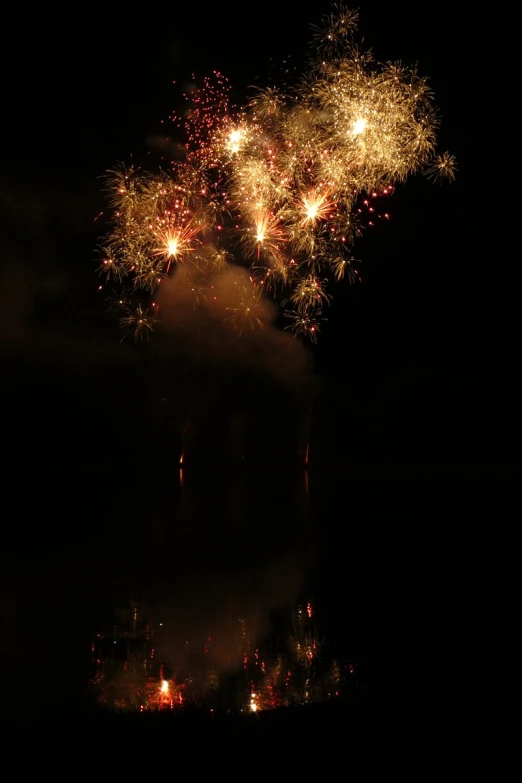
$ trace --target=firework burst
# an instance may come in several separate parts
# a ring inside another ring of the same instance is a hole
[[[239,332],[262,326],[261,299],[267,290],[279,290],[283,313],[295,334],[316,340],[332,284],[344,278],[352,282],[360,279],[351,250],[365,223],[372,226],[377,213],[373,202],[392,193],[395,183],[404,182],[411,173],[423,172],[432,179],[454,179],[457,164],[452,154],[436,152],[438,118],[426,79],[400,64],[379,64],[355,42],[358,13],[336,6],[315,32],[316,59],[290,96],[273,88],[259,91],[243,109],[231,105],[228,79],[216,72],[186,96],[190,106],[184,120],[172,118],[185,135],[185,157],[168,171],[152,173],[121,167],[108,173],[112,223],[102,244],[99,273],[134,294],[135,302],[126,305],[120,323],[140,338],[149,335],[160,319],[147,300],[180,263],[187,271],[174,282],[188,287],[196,305],[206,297],[205,286],[233,263],[245,266],[251,275],[251,288],[242,290],[224,318]]]

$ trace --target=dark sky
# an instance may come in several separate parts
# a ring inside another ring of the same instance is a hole
[[[4,41],[9,67],[4,73],[1,198],[2,208],[2,342],[11,359],[5,365],[14,385],[21,361],[30,381],[10,394],[10,402],[35,411],[35,385],[52,401],[55,421],[78,393],[84,398],[82,428],[90,430],[109,387],[126,386],[133,375],[138,395],[150,394],[155,401],[158,390],[144,391],[143,359],[130,344],[119,345],[120,335],[104,313],[104,303],[97,291],[95,248],[103,228],[96,216],[105,208],[100,177],[119,161],[158,162],[152,145],[172,110],[181,107],[180,88],[195,74],[201,77],[218,68],[229,78],[240,100],[252,84],[265,84],[284,66],[299,71],[311,37],[310,27],[331,5],[319,2],[305,15],[301,3],[282,4],[267,2],[250,13],[244,5],[218,5],[205,12],[165,8],[141,15],[98,9],[63,15],[45,8]],[[355,248],[364,280],[360,286],[338,285],[313,361],[323,389],[315,407],[325,432],[335,430],[335,441],[350,439],[350,458],[417,461],[513,461],[516,449],[511,434],[503,442],[505,427],[519,431],[511,348],[516,344],[511,269],[499,275],[485,238],[484,202],[471,149],[477,108],[468,73],[474,53],[469,20],[453,15],[451,3],[438,4],[429,14],[409,4],[375,6],[361,4],[359,33],[379,61],[400,59],[429,77],[441,116],[440,151],[447,149],[458,158],[459,174],[455,184],[432,185],[423,177],[411,178],[389,201],[390,222],[367,233]],[[67,373],[68,392],[50,387],[49,366],[58,375]],[[329,434],[322,449],[339,458],[346,449],[333,446]],[[399,440],[408,454],[396,451]],[[87,374],[94,389],[83,383]],[[66,415],[75,418],[75,406]]]
[[[106,208],[100,177],[118,162],[155,160],[152,144],[172,110],[180,107],[179,86],[216,68],[228,76],[239,98],[254,84],[265,84],[284,62],[299,71],[314,24],[331,4],[269,1],[261,4],[214,4],[209,11],[194,4],[112,8],[103,5],[12,12],[13,23],[2,30],[3,73],[0,184],[0,338],[9,535],[15,555],[4,600],[7,633],[5,677],[21,676],[36,663],[38,677],[58,672],[56,649],[64,656],[70,622],[72,646],[85,643],[85,616],[92,617],[119,579],[123,586],[140,565],[136,542],[150,523],[156,552],[166,545],[155,512],[169,494],[170,467],[155,472],[162,457],[180,453],[177,438],[185,410],[193,403],[201,423],[196,444],[201,454],[213,457],[235,421],[245,417],[254,456],[285,458],[293,454],[299,416],[315,393],[311,456],[319,463],[497,464],[518,462],[521,429],[518,357],[518,270],[489,237],[502,220],[483,180],[484,150],[479,150],[477,124],[488,121],[472,78],[480,42],[468,16],[454,15],[455,3],[443,2],[419,10],[419,3],[360,4],[360,34],[379,60],[401,60],[429,78],[442,119],[439,148],[457,156],[458,180],[438,186],[419,176],[398,187],[389,204],[390,222],[367,233],[354,250],[361,262],[362,284],[337,286],[320,341],[310,353],[296,351],[290,363],[282,362],[277,328],[260,342],[215,352],[194,339],[187,348],[153,342],[141,349],[121,339],[97,290],[95,249],[101,228],[97,215]],[[393,584],[395,565],[388,563],[387,541],[369,525],[366,560],[350,584],[379,565]],[[268,535],[277,541],[283,575],[294,531],[272,519]],[[334,519],[342,499],[343,476],[332,473],[328,515]],[[127,469],[137,489],[131,495],[137,530],[126,527],[130,493],[119,477]],[[399,570],[405,585],[389,593],[388,602],[407,595],[409,570]],[[59,626],[56,645],[44,650],[51,617]],[[447,505],[430,510],[434,531],[446,517]],[[426,549],[441,552],[454,532],[448,530]],[[211,530],[206,553],[228,546]],[[362,580],[361,607],[374,588]],[[414,527],[418,512],[412,500],[406,514]],[[252,544],[237,546],[247,564]],[[258,516],[270,519],[268,498]],[[469,511],[468,498],[461,497],[463,519]],[[368,498],[363,488],[357,502],[364,509]],[[385,617],[380,598],[372,605]],[[419,579],[423,560],[413,566]],[[168,413],[159,402],[171,399]],[[383,505],[373,516],[387,516]]]

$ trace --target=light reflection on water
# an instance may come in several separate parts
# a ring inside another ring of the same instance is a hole
[[[198,704],[215,710],[255,711],[340,697],[354,668],[352,661],[335,657],[320,627],[311,600],[304,600],[314,562],[314,539],[310,525],[309,479],[306,472],[257,473],[197,474],[180,470],[179,496],[171,530],[161,521],[153,530],[157,551],[151,564],[144,567],[144,578],[134,579],[134,589],[147,596],[148,610],[130,600],[130,614],[121,616],[122,623],[96,633],[92,647],[93,669],[91,684],[101,704],[124,709],[170,708]]]
[[[19,694],[12,684],[29,670],[42,685],[34,695],[31,709],[71,708],[86,699],[86,684],[92,672],[92,636],[113,627],[115,613],[135,597],[151,606],[150,622],[165,622],[164,640],[165,680],[186,676],[186,641],[200,654],[209,632],[213,639],[213,667],[228,684],[239,675],[241,693],[245,696],[245,671],[230,651],[240,618],[249,620],[249,649],[265,657],[265,671],[287,652],[296,605],[312,604],[324,655],[316,679],[327,678],[327,670],[337,662],[345,679],[347,665],[354,665],[357,680],[378,688],[428,669],[436,678],[446,646],[453,644],[459,591],[456,575],[462,561],[463,540],[470,546],[466,525],[454,523],[467,502],[468,492],[434,480],[362,479],[345,470],[264,470],[183,471],[183,487],[179,480],[179,467],[158,467],[157,472],[107,472],[98,466],[93,470],[80,470],[34,492],[26,508],[39,523],[29,538],[20,527],[12,527],[11,556],[12,577],[3,598],[7,642],[3,648],[6,699],[18,704]]]
[[[214,712],[249,713],[331,700],[346,697],[355,686],[355,666],[351,661],[336,659],[329,648],[327,639],[322,636],[312,603],[308,601],[271,615],[269,623],[263,624],[254,608],[246,610],[246,605],[235,615],[231,612],[224,623],[224,613],[212,623],[210,618],[207,633],[184,632],[181,642],[175,616],[164,622],[151,622],[152,613],[132,601],[125,613],[120,613],[119,623],[108,630],[95,633],[91,649],[93,669],[90,685],[98,703],[106,708],[127,711],[169,710],[197,707]]]

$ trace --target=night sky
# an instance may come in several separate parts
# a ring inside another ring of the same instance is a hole
[[[95,248],[104,229],[102,211],[107,210],[100,177],[118,162],[159,165],[158,139],[174,133],[167,116],[183,106],[180,93],[194,73],[201,78],[217,68],[228,77],[240,102],[251,85],[267,84],[285,70],[299,72],[311,35],[307,14],[265,3],[254,24],[240,13],[216,7],[196,22],[188,10],[146,15],[138,23],[132,16],[93,12],[78,21],[42,13],[42,36],[35,20],[13,55],[4,103],[9,108],[2,167],[2,339],[7,361],[9,406],[18,405],[49,435],[37,411],[41,402],[52,414],[55,443],[57,420],[74,419],[80,395],[85,423],[90,412],[103,428],[116,426],[103,398],[111,383],[129,384],[129,373],[137,372],[136,386],[143,384],[142,368],[130,343],[120,347],[117,325],[106,315],[103,297],[97,291]],[[428,76],[442,120],[438,150],[449,150],[459,160],[457,182],[432,185],[424,176],[411,177],[389,200],[390,221],[367,232],[355,248],[364,283],[337,286],[312,360],[322,388],[314,414],[321,417],[322,458],[372,462],[503,463],[516,461],[520,419],[516,404],[518,389],[512,351],[516,343],[515,272],[496,259],[486,237],[489,210],[470,151],[477,109],[467,67],[473,50],[466,21],[449,15],[449,5],[439,4],[429,21],[406,5],[388,7],[375,14],[372,7],[361,6],[359,32],[378,60],[401,60]],[[31,378],[18,389],[20,362]],[[315,21],[330,6],[314,6]],[[64,371],[73,389],[62,386]],[[122,427],[129,432],[133,426],[127,417]],[[83,435],[93,434],[90,420]]]
[[[175,402],[192,394],[203,412],[207,404],[224,418],[233,416],[236,404],[256,415],[251,436],[260,445],[254,456],[284,462],[293,448],[280,446],[293,430],[288,423],[298,390],[315,398],[311,457],[319,466],[349,464],[354,471],[371,475],[372,465],[415,466],[427,475],[450,469],[478,475],[509,471],[518,460],[521,419],[519,402],[517,272],[489,241],[496,208],[480,180],[475,148],[478,122],[486,121],[468,74],[475,54],[468,20],[453,16],[453,3],[437,3],[432,12],[412,10],[415,5],[360,3],[359,34],[379,61],[401,60],[429,78],[442,119],[438,147],[457,156],[458,170],[455,183],[433,184],[420,175],[397,187],[387,206],[392,220],[369,230],[355,247],[363,282],[337,285],[318,344],[307,355],[303,375],[294,376],[292,390],[261,356],[258,368],[177,343],[172,350],[123,341],[98,289],[96,250],[106,209],[101,176],[119,162],[158,166],[158,139],[175,132],[167,123],[173,109],[182,107],[180,91],[192,78],[218,69],[228,77],[240,102],[251,86],[276,80],[281,68],[299,72],[310,38],[310,26],[329,10],[330,3],[270,3],[255,6],[216,3],[210,11],[170,5],[134,15],[130,9],[38,10],[13,33],[3,32],[9,67],[4,73],[0,188],[1,328],[4,457],[7,468],[9,550],[16,560],[4,598],[9,639],[5,671],[25,672],[39,655],[31,645],[40,644],[46,633],[45,601],[31,598],[35,590],[48,591],[51,606],[77,564],[68,554],[78,545],[73,533],[62,533],[66,512],[53,510],[53,497],[67,498],[93,558],[92,535],[110,550],[121,531],[100,532],[105,520],[125,506],[126,491],[117,477],[131,466],[150,491],[138,491],[143,510],[154,495],[156,462],[171,457],[172,441],[162,432],[157,405],[164,396]],[[209,423],[209,439],[199,442],[203,453],[215,458],[219,426]],[[75,590],[85,615],[90,584]],[[74,617],[74,606],[62,602],[58,622]],[[20,613],[35,604],[39,613],[35,626]],[[84,638],[71,618],[72,639]]]

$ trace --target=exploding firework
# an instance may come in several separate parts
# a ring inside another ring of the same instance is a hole
[[[333,283],[345,278],[350,282],[360,279],[351,250],[362,226],[360,216],[365,210],[374,217],[376,200],[393,192],[394,186],[418,171],[433,179],[454,178],[456,165],[453,155],[435,152],[438,118],[427,81],[414,70],[395,63],[378,64],[354,40],[358,15],[339,6],[324,20],[315,37],[315,61],[290,95],[274,88],[258,91],[244,108],[231,105],[229,81],[217,72],[187,97],[191,108],[180,125],[185,137],[185,156],[166,171],[153,173],[122,167],[109,172],[107,183],[113,210],[111,228],[102,245],[100,272],[121,289],[112,300],[121,303],[120,324],[138,339],[149,336],[159,322],[158,308],[149,299],[176,268],[186,268],[172,283],[187,288],[196,306],[214,297],[215,276],[235,268],[231,263],[250,269],[250,290],[243,287],[224,317],[238,332],[263,326],[259,302],[268,292],[279,299],[289,330],[316,341]]]

